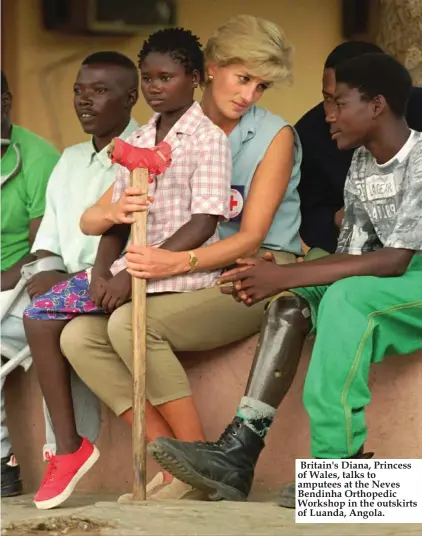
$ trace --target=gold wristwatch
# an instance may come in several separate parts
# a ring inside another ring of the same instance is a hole
[[[199,263],[199,261],[194,251],[190,251],[188,252],[190,259],[189,261],[190,269],[188,273],[191,273],[195,270]]]

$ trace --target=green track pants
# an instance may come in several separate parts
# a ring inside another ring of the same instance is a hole
[[[364,412],[365,407],[370,401],[371,395],[368,385],[370,364],[380,362],[388,355],[411,353],[422,348],[422,254],[417,254],[413,258],[405,274],[399,277],[386,278],[367,276],[351,277],[327,286],[301,288],[292,290],[307,300],[311,306],[313,323],[317,335],[304,388],[304,403],[310,419],[312,456],[318,458],[346,458],[354,455],[365,442],[367,434]]]

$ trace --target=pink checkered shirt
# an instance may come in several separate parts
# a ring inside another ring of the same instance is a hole
[[[172,147],[172,164],[162,175],[155,177],[149,185],[149,194],[156,198],[149,208],[147,224],[147,238],[149,246],[159,247],[181,227],[190,220],[193,214],[204,214],[217,215],[224,219],[228,219],[231,184],[232,158],[228,139],[224,132],[205,116],[199,104],[195,102],[171,129],[164,140]],[[191,273],[160,280],[150,280],[147,287],[147,293],[176,292],[188,292],[213,286],[221,271]],[[147,124],[137,129],[126,141],[134,146],[150,148],[155,147],[156,133],[156,124],[159,114],[155,114]],[[130,182],[130,175],[127,169],[119,166],[114,185],[112,201],[116,202]],[[111,270],[114,275],[126,267],[124,257],[114,263]],[[204,245],[215,243],[219,238],[217,229],[214,234]]]

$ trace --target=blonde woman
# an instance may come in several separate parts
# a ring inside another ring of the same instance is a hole
[[[289,78],[291,71],[291,50],[282,31],[274,24],[266,20],[244,15],[231,19],[217,29],[206,45],[205,51],[206,81],[202,102],[203,111],[229,136],[233,161],[231,208],[230,220],[220,224],[220,242],[190,251],[175,252],[150,248],[132,249],[127,261],[137,277],[164,278],[195,271],[205,272],[230,266],[240,257],[271,252],[279,264],[292,263],[302,253],[299,235],[300,215],[297,188],[300,176],[301,148],[298,136],[290,124],[280,117],[256,105],[264,93],[272,86]],[[150,404],[147,414],[147,436],[150,441],[159,436],[175,437],[187,441],[204,440],[204,435],[191,393],[187,377],[174,352],[208,350],[241,340],[259,331],[265,303],[247,309],[214,287],[197,291],[149,296],[147,304],[147,398]],[[103,316],[76,318],[64,329],[61,341],[63,351],[79,376],[117,415],[127,415],[132,409],[132,364],[131,303],[118,308],[108,319]],[[129,190],[116,205],[110,205],[109,200],[102,200],[85,214],[83,225],[85,232],[98,233],[104,222],[127,223],[138,200],[135,192]],[[172,499],[187,497],[192,488],[175,479],[168,473],[159,473],[149,487],[149,498]],[[204,192],[211,202],[213,192]]]

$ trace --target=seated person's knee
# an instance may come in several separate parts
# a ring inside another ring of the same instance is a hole
[[[76,361],[80,358],[86,357],[84,351],[84,344],[90,332],[89,327],[85,321],[87,319],[83,316],[79,316],[74,319],[65,326],[60,337],[60,346],[62,352],[70,362]]]
[[[113,312],[109,318],[107,325],[107,330],[108,336],[111,342],[121,337],[123,332],[132,331],[132,306],[131,302],[118,308]]]

